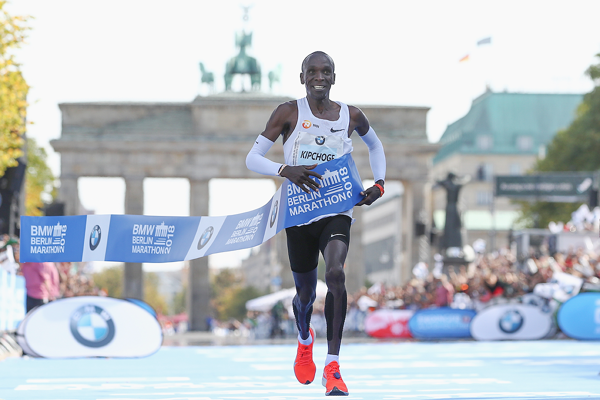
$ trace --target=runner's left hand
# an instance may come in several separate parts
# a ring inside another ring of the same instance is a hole
[[[381,192],[378,187],[374,186],[373,186],[359,193],[364,196],[365,196],[363,200],[356,204],[357,206],[368,205],[372,204],[374,202],[379,198],[381,197]]]

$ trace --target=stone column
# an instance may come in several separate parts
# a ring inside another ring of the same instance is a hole
[[[394,263],[394,269],[396,276],[397,284],[400,285],[404,283],[402,280],[403,263],[406,256],[403,251],[403,245],[404,247],[403,238],[403,206],[405,193],[403,183],[399,182],[401,186],[401,193],[397,201],[396,211],[394,219],[396,227],[393,251]]]
[[[60,178],[60,184],[59,197],[60,201],[65,204],[65,215],[75,215],[79,214],[79,208],[80,202],[78,192],[78,176],[68,174],[70,175],[62,175]],[[26,190],[22,190],[23,194]]]
[[[144,203],[143,177],[125,177],[125,214],[132,215],[143,215]],[[125,298],[133,298],[143,300],[143,272],[142,263],[125,263],[124,270],[124,283],[122,296]]]
[[[432,270],[433,264],[432,265],[433,259],[431,252],[430,234],[432,223],[432,183],[428,181],[423,186],[423,208],[421,214],[426,228],[425,231],[425,235],[421,238],[420,247],[419,260],[427,263],[430,270]]]
[[[403,209],[403,233],[404,241],[402,266],[400,276],[400,282],[403,284],[409,280],[411,276],[411,272],[414,265],[413,252],[414,224],[415,224],[413,208],[414,202],[414,191],[413,182],[407,181],[403,181],[404,189],[404,201],[402,201]]]
[[[271,239],[274,243],[274,247],[276,255],[276,261],[281,267],[279,272],[279,276],[281,279],[281,288],[283,289],[296,287],[291,269],[289,259],[287,245],[287,238],[285,230],[282,230]],[[282,183],[281,178],[274,178],[273,181],[278,188]]]
[[[277,262],[281,265],[281,269],[279,273],[281,280],[281,288],[290,288],[295,287],[295,284],[289,260],[287,245],[287,238],[285,230],[283,230],[274,237],[277,256]]]
[[[351,228],[350,246],[346,260],[345,277],[346,275],[346,288],[348,293],[351,294],[358,292],[365,282],[365,273],[364,250],[362,242],[362,222],[363,207],[353,207],[353,217],[355,220]]]
[[[210,288],[208,258],[207,256],[189,261],[189,274],[187,296],[187,309],[189,321],[188,325],[188,329],[192,331],[206,331],[210,328],[207,322],[207,318],[211,315],[210,304]],[[190,179],[190,212],[191,216],[208,216],[209,208],[209,180],[194,180]]]

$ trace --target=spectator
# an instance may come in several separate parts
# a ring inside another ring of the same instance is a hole
[[[26,298],[26,311],[28,312],[34,308],[42,305],[54,300],[58,296],[59,288],[59,280],[58,271],[53,263],[49,262],[39,263],[28,262],[21,264],[21,270],[25,279],[27,295]]]

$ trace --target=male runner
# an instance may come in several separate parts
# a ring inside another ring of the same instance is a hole
[[[319,190],[319,183],[310,177],[323,178],[312,169],[333,155],[339,157],[353,151],[350,135],[356,130],[368,147],[371,167],[376,184],[360,193],[365,196],[357,205],[370,204],[382,196],[386,169],[383,147],[361,109],[330,100],[329,95],[331,86],[335,84],[335,67],[332,58],[324,52],[318,51],[308,55],[303,61],[300,81],[306,88],[307,97],[279,105],[270,118],[264,131],[258,137],[247,157],[246,163],[248,168],[260,174],[285,177],[308,193]],[[326,389],[326,395],[348,395],[348,390],[342,379],[339,368],[339,353],[347,306],[344,267],[349,245],[352,208],[339,214],[319,216],[308,223],[286,229],[288,252],[297,292],[293,300],[293,308],[299,333],[297,354],[293,370],[300,383],[309,384],[315,379],[316,367],[312,358],[314,332],[310,325],[313,304],[316,297],[317,269],[319,250],[323,255],[326,265],[325,277],[328,290],[325,303],[328,349],[322,382]],[[282,137],[286,165],[267,160],[264,156],[280,135]],[[315,141],[325,149],[325,156],[302,150],[302,146],[314,145]]]

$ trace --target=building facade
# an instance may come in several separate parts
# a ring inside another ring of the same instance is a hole
[[[470,176],[470,181],[461,189],[459,203],[462,214],[465,244],[472,244],[478,237],[486,240],[489,246],[496,248],[507,246],[509,230],[514,227],[519,214],[518,207],[506,198],[494,198],[494,175],[522,175],[532,168],[538,157],[545,157],[545,148],[558,131],[569,126],[575,117],[576,110],[584,96],[579,94],[543,94],[495,92],[488,91],[473,101],[471,108],[465,116],[447,127],[439,142],[441,148],[434,158],[433,173],[434,181],[443,180],[450,171],[459,176]],[[440,188],[433,191],[433,219],[438,230],[443,229],[445,216],[446,192]]]

